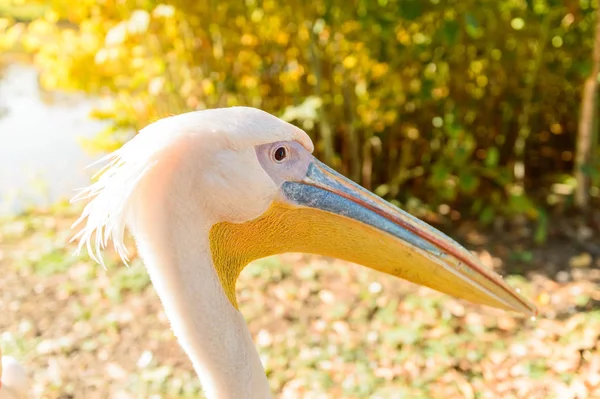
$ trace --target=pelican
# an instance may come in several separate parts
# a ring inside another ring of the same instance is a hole
[[[190,112],[165,118],[150,124],[119,149],[105,158],[107,163],[97,181],[79,192],[73,200],[88,199],[79,221],[83,226],[73,239],[79,242],[78,251],[85,247],[95,260],[102,263],[101,253],[110,240],[125,263],[129,254],[123,240],[125,228],[130,231],[177,339],[192,363],[208,399],[271,398],[268,381],[248,328],[238,306],[235,290],[237,277],[249,262],[271,255],[292,252],[319,254],[355,263],[480,304],[530,315],[536,314],[535,306],[510,287],[495,273],[487,269],[466,249],[434,228],[385,201],[326,166],[313,156],[313,143],[304,131],[264,111],[247,107],[233,107]]]
[[[28,377],[25,371],[15,358],[11,356],[2,356],[2,353],[0,349],[0,399],[25,399],[27,396],[28,383],[29,383]]]

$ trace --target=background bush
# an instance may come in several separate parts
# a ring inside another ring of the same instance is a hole
[[[372,190],[413,210],[425,203],[433,210],[449,217],[476,216],[486,224],[498,216],[524,215],[543,220],[547,209],[561,210],[568,206],[573,186],[572,169],[582,85],[591,70],[596,3],[588,0],[351,0],[330,0],[319,2],[260,0],[231,1],[211,0],[188,2],[55,0],[45,4],[42,14],[27,25],[4,22],[4,43],[9,46],[18,39],[43,69],[42,82],[47,88],[68,88],[115,96],[113,105],[95,115],[115,122],[91,143],[94,149],[110,150],[120,145],[127,130],[138,129],[160,117],[189,110],[236,105],[256,106],[301,126],[315,139],[318,157]],[[600,193],[597,165],[586,171],[593,177],[592,195],[597,202]]]

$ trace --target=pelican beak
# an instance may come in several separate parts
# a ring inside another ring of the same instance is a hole
[[[336,172],[311,156],[305,175],[299,179],[289,180],[282,183],[278,197],[264,214],[254,220],[239,224],[225,222],[216,224],[211,230],[210,239],[214,264],[224,289],[232,304],[236,307],[235,283],[240,272],[249,262],[266,256],[289,252],[313,253],[341,259],[368,267],[472,302],[534,316],[537,312],[535,306],[520,295],[491,270],[486,269],[476,257],[458,243],[432,227],[389,203]]]
[[[504,282],[501,277],[481,264],[477,258],[462,246],[436,229],[387,202],[346,178],[314,158],[302,182],[284,182],[281,189],[284,201],[294,207],[318,211],[318,215],[310,216],[310,210],[303,215],[311,224],[305,225],[304,238],[312,248],[301,248],[302,250],[340,258],[372,268],[431,288],[439,291],[477,303],[534,316],[537,312],[536,307]]]

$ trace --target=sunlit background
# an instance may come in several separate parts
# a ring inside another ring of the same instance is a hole
[[[202,393],[190,363],[176,343],[142,263],[136,258],[128,269],[110,252],[106,271],[86,255],[72,256],[70,227],[81,208],[66,201],[78,187],[86,186],[95,170],[84,167],[120,145],[147,124],[162,117],[191,110],[238,105],[259,107],[305,129],[315,141],[317,157],[347,176],[458,239],[541,308],[540,318],[532,320],[474,305],[335,260],[291,254],[258,261],[245,269],[237,286],[240,308],[249,324],[276,397],[286,398],[523,398],[600,399],[600,153],[596,97],[600,68],[600,20],[597,0],[342,0],[277,2],[273,0],[132,1],[128,0],[31,2],[22,0],[0,0],[0,343],[3,353],[16,357],[30,373],[32,398],[193,398]]]

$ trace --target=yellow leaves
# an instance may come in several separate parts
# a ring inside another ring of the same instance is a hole
[[[264,15],[264,11],[260,8],[255,8],[251,14],[251,21],[255,23],[258,23],[262,21]]]
[[[263,6],[266,11],[271,12],[276,10],[276,8],[280,6],[280,3],[278,1],[270,0],[264,0],[263,2]]]
[[[8,29],[14,22],[12,19],[8,18],[0,18],[0,31],[3,31]]]
[[[371,110],[364,104],[359,104],[356,109],[356,111],[362,123],[366,125],[370,125],[372,123],[373,117]]]
[[[559,135],[563,133],[563,129],[561,124],[554,122],[556,123],[552,123],[550,127],[551,132],[556,135]]]
[[[348,21],[346,21],[342,24],[341,28],[341,32],[344,34],[349,34],[360,30],[361,29],[361,25],[358,21],[352,20]]]
[[[412,93],[419,93],[421,89],[422,83],[421,79],[415,78],[413,80],[412,78],[409,84],[409,91]]]
[[[259,43],[259,38],[254,35],[246,33],[247,34],[242,35],[241,39],[241,43],[246,46],[252,46],[250,47],[257,46]]]
[[[138,57],[133,57],[130,64],[133,70],[134,69],[142,69],[144,66],[145,61],[144,58]]]
[[[191,79],[187,79],[181,86],[179,89],[179,93],[181,97],[185,98],[189,97],[197,86],[197,82],[195,80]]]
[[[163,89],[165,82],[165,81],[164,77],[156,77],[152,79],[151,79],[149,84],[148,87],[148,93],[152,95],[157,96]]]
[[[115,129],[111,127],[108,127],[92,138],[86,138],[82,140],[84,148],[88,151],[94,153],[108,153],[114,151],[119,148],[123,144],[117,138],[115,134]],[[117,117],[114,114],[113,117]]]
[[[418,45],[421,45],[429,43],[430,39],[430,38],[421,32],[418,32],[413,35],[413,42]]]
[[[126,41],[129,35],[138,35],[145,34],[149,28],[150,20],[150,15],[147,11],[141,10],[136,10],[132,12],[129,20],[120,22],[113,26],[106,34],[104,42],[106,47],[113,47],[121,45]]]
[[[60,17],[59,13],[53,10],[47,10],[44,15],[44,19],[49,23],[53,24],[57,22],[59,22],[58,21]]]
[[[563,27],[566,29],[568,29],[575,20],[575,16],[571,13],[567,13],[563,18],[561,22],[562,27]]]
[[[374,122],[373,126],[373,130],[378,133],[383,132],[386,126],[385,125],[382,121],[378,120]]]
[[[371,69],[371,75],[373,79],[379,79],[388,73],[389,68],[388,64],[384,63],[376,63]]]
[[[557,35],[552,38],[552,45],[556,48],[558,48],[562,47],[563,43],[563,38]]]
[[[303,98],[320,93],[331,125],[338,132],[350,126],[360,142],[363,135],[382,131],[407,142],[418,137],[443,144],[446,130],[454,125],[472,124],[472,134],[484,137],[477,130],[481,122],[472,118],[477,107],[449,98],[450,93],[461,99],[491,97],[490,101],[512,101],[510,97],[501,97],[516,87],[503,66],[511,60],[502,53],[511,50],[504,45],[511,37],[496,40],[494,34],[484,43],[464,39],[461,29],[466,17],[452,7],[436,6],[419,20],[395,18],[392,10],[396,3],[370,8],[366,17],[357,18],[355,12],[335,2],[330,9],[322,5],[291,6],[275,1],[214,2],[212,9],[207,3],[169,5],[163,0],[147,4],[84,1],[79,3],[52,0],[60,6],[29,26],[25,47],[36,52],[48,84],[73,86],[93,91],[100,88],[114,92],[121,89],[128,93],[122,103],[146,96],[163,105],[144,100],[144,115],[151,116],[150,108],[170,109],[220,106],[238,104],[257,104],[275,114]],[[0,48],[22,35],[23,25],[6,28],[12,22],[0,19]],[[431,129],[432,116],[457,112],[457,123],[444,124],[444,129]],[[78,29],[57,29],[47,22],[56,20],[57,16],[78,23]],[[402,113],[411,115],[418,130],[399,133]],[[526,45],[513,38],[525,62],[529,58]],[[550,121],[544,129],[557,135],[563,131],[560,125],[552,126]],[[145,116],[137,116],[130,122],[138,127],[146,123]],[[405,168],[414,168],[418,160],[407,158]],[[512,35],[517,35],[508,19],[504,22]],[[392,147],[390,157],[394,159],[401,150]],[[492,93],[491,77],[498,77],[493,86],[500,94]]]
[[[77,44],[88,51],[92,51],[100,46],[101,42],[100,38],[97,35],[90,32],[80,32],[77,39],[76,38],[77,33],[74,30],[66,29],[61,32],[62,34],[61,40],[67,42],[75,43],[76,42],[80,42]]]
[[[299,57],[300,53],[300,50],[296,47],[292,47],[288,49],[287,49],[285,54],[287,59],[291,60],[295,60]]]
[[[16,24],[6,28],[6,29],[3,33],[1,28],[0,31],[2,34],[0,36],[0,49],[8,49],[13,47],[17,42],[25,30],[25,25],[21,23]],[[26,49],[38,46],[33,46],[33,43],[31,44],[24,43]],[[34,44],[39,45],[39,41]],[[9,21],[5,19],[4,21]]]
[[[416,126],[412,125],[408,125],[403,128],[405,136],[411,140],[416,140],[418,139],[420,135],[419,130]]]
[[[290,35],[286,32],[281,31],[277,33],[276,40],[277,43],[283,46],[287,45],[289,41]]]
[[[407,30],[399,26],[396,30],[396,38],[398,42],[405,46],[409,46],[411,44],[412,38],[412,37]]]
[[[470,63],[470,70],[475,74],[481,74],[483,71],[484,65],[482,61],[480,60],[475,60]]]
[[[136,45],[132,47],[131,51],[131,55],[135,57],[143,57],[146,53],[146,47],[141,45]]]
[[[213,35],[213,49],[212,47],[213,53],[213,57],[218,60],[222,59],[224,55],[224,49],[222,41],[220,34],[215,34],[217,35]]]
[[[215,87],[213,82],[211,81],[213,80],[207,79],[206,78],[201,81],[201,86],[203,91],[206,96],[210,96],[214,95],[215,91]]]
[[[304,66],[299,64],[297,60],[291,60],[286,66],[285,71],[280,74],[279,78],[282,83],[287,83],[291,81],[295,81],[295,82],[299,81],[302,76],[304,76],[305,71]]]
[[[28,33],[35,35],[41,35],[39,36],[47,35],[51,34],[56,31],[56,26],[49,22],[44,19],[37,19],[29,24],[28,29]]]
[[[239,28],[243,28],[246,24],[247,23],[246,19],[243,15],[239,15],[235,17],[235,25]]]
[[[284,90],[287,92],[295,92],[298,90],[300,78],[304,75],[304,66],[300,65],[297,60],[293,60],[287,63],[285,72],[279,73],[279,80],[283,86]]]
[[[472,83],[468,83],[466,87],[468,91],[472,97],[477,99],[481,98],[486,94],[484,89],[488,83],[488,79],[485,75],[487,64],[484,60],[475,60],[470,63],[469,72],[469,76],[476,82]]]
[[[104,36],[107,30],[114,25],[114,21],[106,21],[96,18],[82,21],[78,26],[77,32],[84,34],[90,34],[96,36],[98,41],[104,41]],[[71,28],[67,30],[72,30]],[[101,35],[101,40],[99,39]]]
[[[481,75],[476,78],[477,85],[482,88],[486,86],[488,82],[488,78],[484,75]]]
[[[347,69],[351,69],[355,67],[358,61],[357,57],[353,55],[348,55],[343,61],[343,66]]]
[[[241,83],[243,87],[250,89],[255,89],[258,85],[258,80],[256,76],[243,76],[241,80]]]
[[[44,75],[40,77],[40,82],[42,86],[42,87],[49,88],[56,88],[58,85],[58,77],[55,75]]]
[[[359,116],[361,123],[377,132],[382,131],[385,127],[378,110],[380,103],[379,99],[370,98],[367,102],[359,104],[357,107],[357,115]]]
[[[310,39],[310,35],[308,30],[306,26],[304,24],[299,28],[298,33],[298,37],[300,40],[301,41],[307,41]]]
[[[319,42],[322,44],[324,44],[328,42],[330,38],[331,34],[331,29],[323,24],[323,28],[319,31],[318,36]],[[361,43],[357,44],[360,45],[360,44]]]
[[[271,91],[271,86],[267,84],[262,84],[259,89],[260,91],[260,95],[263,97],[265,97],[269,95]]]
[[[334,105],[339,107],[343,106],[344,102],[344,98],[342,94],[338,93],[333,96],[333,103]]]
[[[278,32],[282,29],[281,22],[282,24],[282,20],[280,16],[276,14],[271,14],[268,19],[267,22],[268,22],[268,26],[271,30],[271,33]]]
[[[117,59],[119,56],[119,50],[116,48],[103,48],[96,52],[94,59],[94,60],[97,65],[100,65],[104,64],[109,61]]]
[[[137,34],[142,34],[147,32],[150,22],[150,15],[147,11],[143,10],[135,10],[132,14],[127,24],[127,28],[129,32],[134,35]]]
[[[190,109],[194,110],[196,109],[205,108],[205,106],[200,102],[199,98],[193,95],[191,96],[186,97],[186,106]]]
[[[386,124],[387,125],[391,125],[396,121],[397,117],[397,111],[395,110],[389,110],[385,112],[383,116],[383,119]]]
[[[160,4],[156,6],[152,12],[152,16],[156,18],[170,18],[174,16],[175,14],[175,8],[170,5]]]
[[[520,30],[524,28],[525,27],[525,23],[524,19],[520,18],[513,18],[511,21],[511,27],[516,30]]]
[[[432,94],[433,98],[437,100],[447,97],[449,94],[449,88],[445,86],[443,87],[437,87],[432,90]]]
[[[120,45],[124,43],[127,37],[127,24],[124,22],[120,22],[110,29],[107,33],[105,37],[105,46],[112,47]]]
[[[367,95],[367,84],[365,80],[361,80],[357,82],[355,86],[355,92],[358,97],[363,97]]]
[[[241,50],[238,55],[237,59],[239,60],[240,64],[247,66],[251,69],[256,67],[260,61],[260,58],[255,51],[251,50]]]

